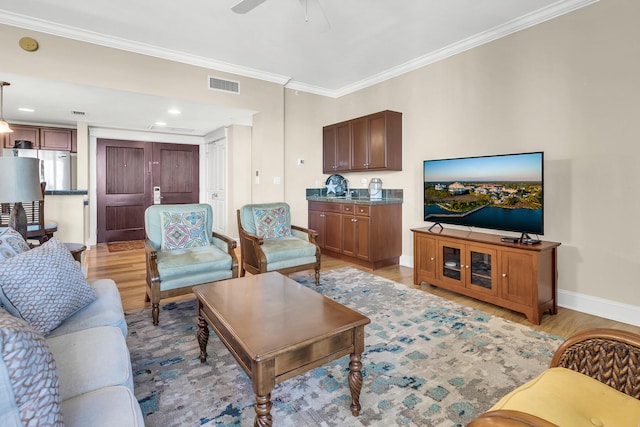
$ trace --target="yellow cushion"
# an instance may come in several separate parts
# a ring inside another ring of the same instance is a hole
[[[550,368],[537,377],[506,395],[489,410],[509,409],[531,414],[563,427],[574,426],[584,426],[638,427],[640,423],[640,400],[635,399],[606,385],[595,379],[566,368]]]

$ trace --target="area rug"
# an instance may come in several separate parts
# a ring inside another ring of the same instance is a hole
[[[366,328],[362,370],[364,378],[360,402],[363,408],[359,417],[353,417],[349,409],[348,356],[276,385],[272,393],[273,426],[462,426],[492,406],[501,396],[542,372],[548,365],[554,351],[563,340],[430,294],[353,268],[348,267],[321,273],[321,285],[316,287],[312,275],[291,275],[294,280],[368,316],[372,321]],[[161,306],[159,327],[152,327],[150,309],[126,313],[129,329],[128,343],[133,366],[135,393],[141,405],[147,427],[190,426],[253,426],[255,399],[249,379],[214,333],[210,335],[207,363],[200,364],[194,298]]]
[[[140,240],[134,240],[132,241],[111,242],[107,244],[108,250],[110,252],[116,252],[132,250],[139,249],[144,249],[144,241]]]

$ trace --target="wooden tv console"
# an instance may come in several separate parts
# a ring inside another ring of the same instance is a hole
[[[560,243],[544,241],[534,245],[501,242],[501,236],[483,233],[452,229],[441,229],[430,231],[426,228],[412,229],[414,237],[414,284],[418,285],[423,282],[525,314],[528,320],[539,325],[543,313],[548,310],[552,314],[557,314],[557,249]]]

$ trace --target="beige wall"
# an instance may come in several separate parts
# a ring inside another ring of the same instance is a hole
[[[402,262],[411,263],[412,243],[410,228],[426,226],[421,215],[422,160],[428,159],[543,150],[545,154],[545,239],[562,242],[559,252],[560,305],[637,324],[640,317],[640,299],[634,274],[639,265],[636,218],[639,206],[633,187],[638,180],[640,105],[636,98],[640,84],[640,28],[635,21],[640,14],[640,3],[633,0],[603,0],[590,6],[336,100],[284,89],[279,85],[231,75],[243,85],[242,95],[238,96],[203,90],[200,85],[209,70],[94,46],[0,25],[0,38],[14,42],[1,44],[2,70],[197,101],[219,103],[258,110],[252,129],[238,129],[244,149],[251,148],[248,163],[235,151],[230,158],[230,178],[242,180],[233,202],[284,199],[292,205],[294,222],[304,225],[307,221],[304,189],[322,183],[327,176],[321,173],[321,126],[386,109],[402,111],[404,140],[403,171],[345,175],[353,187],[361,189],[360,178],[382,177],[385,188],[404,188]],[[42,43],[37,62],[16,46],[18,38],[33,34]],[[178,75],[184,83],[179,89],[164,85]],[[260,170],[260,184],[255,184],[255,171]],[[303,167],[296,164],[298,157],[305,160]],[[282,184],[273,184],[274,177],[280,177]]]
[[[637,136],[640,132],[640,87],[640,28],[637,24],[640,2],[629,0],[603,0],[596,4],[339,99],[335,103],[336,117],[324,109],[325,102],[306,103],[307,97],[287,96],[287,124],[291,121],[291,110],[302,124],[287,126],[287,174],[297,179],[286,181],[298,194],[300,185],[291,153],[314,153],[305,157],[306,186],[311,186],[321,170],[321,125],[388,109],[403,112],[403,171],[368,174],[344,174],[358,188],[360,177],[381,176],[385,188],[403,188],[403,259],[408,260],[412,255],[411,227],[426,227],[421,214],[422,160],[542,150],[545,154],[545,239],[562,242],[559,252],[560,304],[609,317],[626,315],[626,321],[639,324],[640,297],[635,272],[640,266],[637,218],[640,205],[633,186],[640,180],[640,147]]]

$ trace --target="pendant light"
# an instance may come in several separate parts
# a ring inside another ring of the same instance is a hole
[[[3,112],[3,90],[4,86],[8,86],[11,84],[10,83],[2,81],[0,81],[0,133],[10,133],[14,131],[10,129],[10,128],[8,124],[4,119]]]

